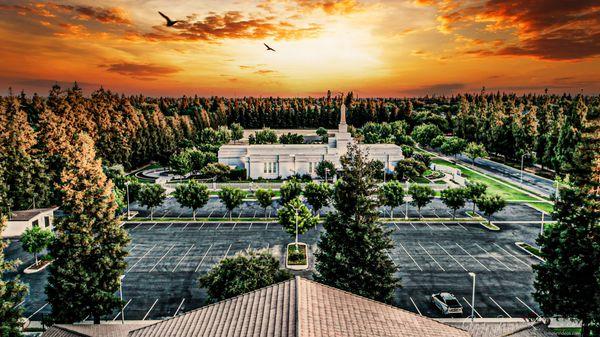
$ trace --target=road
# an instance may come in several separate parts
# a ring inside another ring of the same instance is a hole
[[[551,197],[555,192],[555,181],[535,175],[527,172],[523,172],[523,182],[520,181],[520,170],[511,167],[494,161],[479,158],[475,160],[475,165],[479,168],[488,172],[493,175],[520,186],[544,197]],[[461,161],[468,164],[472,164],[471,159],[463,155],[458,155],[456,158]]]

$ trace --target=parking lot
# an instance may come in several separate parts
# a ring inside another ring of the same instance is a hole
[[[430,301],[430,294],[444,290],[454,293],[464,306],[466,316],[470,313],[471,279],[467,272],[475,272],[477,276],[475,308],[477,317],[535,317],[542,314],[531,296],[533,277],[531,264],[539,262],[514,246],[515,241],[533,241],[539,232],[539,224],[500,224],[501,232],[490,232],[478,224],[443,222],[420,223],[385,223],[391,231],[396,247],[388,253],[400,269],[399,275],[402,279],[402,288],[397,291],[396,298],[397,305],[411,311],[434,317],[440,316]],[[124,225],[132,238],[123,288],[126,319],[157,319],[169,317],[202,306],[205,299],[205,292],[199,288],[197,279],[222,259],[249,248],[270,250],[283,262],[285,247],[292,239],[277,223],[269,222],[135,222]],[[35,320],[50,311],[43,292],[47,271],[20,277],[31,286],[31,294],[23,304],[27,315]],[[301,241],[308,243],[314,252],[321,227],[301,236]],[[9,258],[31,259],[15,243],[6,251]],[[105,319],[120,319],[119,312]],[[302,275],[309,277],[311,270]],[[309,263],[314,268],[312,256]]]

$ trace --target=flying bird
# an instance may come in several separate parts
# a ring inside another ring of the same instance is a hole
[[[161,12],[159,11],[158,13],[167,21],[166,25],[167,27],[171,27],[175,25],[177,23],[182,21],[176,20],[172,20],[167,16]]]
[[[276,52],[276,50],[275,50],[269,46],[265,43],[263,43],[264,45],[267,49],[267,51],[271,51]]]

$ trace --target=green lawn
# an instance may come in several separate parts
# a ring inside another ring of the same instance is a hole
[[[539,202],[541,203],[528,203],[529,206],[542,210],[547,213],[550,214],[553,212],[553,207],[554,207],[553,203],[549,202],[543,202],[545,203]]]
[[[479,182],[488,186],[488,193],[497,194],[508,200],[534,201],[538,201],[540,200],[523,192],[518,187],[514,187],[507,183],[505,184],[501,183],[475,171],[465,168],[440,158],[434,158],[431,163],[452,167],[461,170],[463,177],[472,182]]]

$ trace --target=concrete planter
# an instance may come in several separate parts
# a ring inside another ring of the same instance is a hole
[[[52,263],[52,260],[48,261],[40,260],[39,264],[40,263],[42,263],[41,267],[36,267],[35,264],[33,264],[26,268],[23,272],[25,274],[31,274],[39,272],[43,270],[47,267]]]
[[[290,260],[290,249],[294,251],[296,248],[296,243],[288,243],[286,251],[286,268],[292,270],[304,270],[308,269],[308,247],[306,243],[297,243],[298,249],[304,258],[302,259],[294,259]]]

